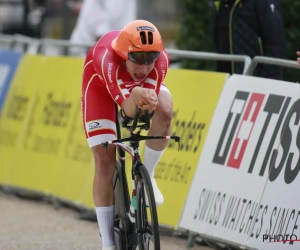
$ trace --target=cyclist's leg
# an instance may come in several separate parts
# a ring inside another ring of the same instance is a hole
[[[161,85],[161,89],[159,93],[158,98],[159,104],[155,111],[155,113],[152,119],[152,124],[148,134],[150,136],[163,136],[171,134],[171,125],[173,114],[173,110],[172,97],[169,91],[165,85]],[[154,172],[155,168],[161,157],[167,144],[167,140],[148,140],[146,142],[144,154],[144,163],[150,175],[152,182],[154,192],[157,205],[161,205],[164,201],[163,196],[158,188],[154,179]]]
[[[171,126],[173,115],[173,106],[172,97],[170,92],[166,86],[166,85],[162,84],[160,88],[160,91],[158,95],[158,100],[159,104],[155,111],[155,113],[152,119],[152,123],[151,127],[149,131],[149,135],[153,136],[157,135],[158,136],[170,135],[171,133]],[[150,140],[146,141],[147,146],[157,151],[161,151],[164,150],[167,144],[167,140]]]
[[[83,82],[82,115],[85,132],[88,142],[94,156],[95,170],[93,188],[93,196],[97,217],[99,227],[102,238],[103,246],[110,247],[106,249],[114,249],[114,197],[112,181],[115,168],[115,145],[110,145],[106,151],[100,144],[105,141],[115,139],[115,116],[116,116],[114,103],[106,89],[96,85],[96,82],[92,81]]]

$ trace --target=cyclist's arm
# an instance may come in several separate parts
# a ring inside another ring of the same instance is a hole
[[[160,87],[164,80],[167,73],[168,68],[170,63],[170,58],[166,51],[163,51],[155,63],[154,68],[146,79],[145,81],[144,88],[153,89],[158,95],[160,88]]]
[[[124,111],[126,115],[127,116],[133,118],[135,117],[136,107],[137,106],[133,98],[134,93],[134,89],[133,89],[131,94],[130,94],[128,98],[124,99],[124,100],[121,105],[121,107]]]
[[[119,67],[119,64],[115,61],[113,57],[108,50],[104,47],[96,47],[94,51],[93,56],[94,67],[100,78],[106,85],[106,87],[112,98],[124,111],[127,116],[133,118],[135,115],[136,109],[136,105],[134,101],[133,96],[126,87],[118,84],[117,76]],[[131,92],[134,94],[134,90]]]
[[[159,89],[160,83],[159,74],[157,68],[154,66],[153,70],[151,71],[145,80],[144,84],[143,85],[144,88],[151,89],[155,90],[156,93],[158,93],[157,90]]]

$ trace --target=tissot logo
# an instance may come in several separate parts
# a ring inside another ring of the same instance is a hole
[[[272,94],[252,93],[241,91],[237,91],[227,111],[228,113],[214,153],[213,162],[214,163],[237,169],[241,167],[242,161],[246,154],[248,160],[251,153],[250,161],[245,161],[242,163],[247,165],[246,170],[251,175],[254,169],[259,168],[259,175],[262,176],[269,173],[269,180],[272,181],[276,180],[280,173],[284,170],[284,179],[287,184],[292,183],[298,175],[300,168],[300,98],[293,103],[291,101],[291,97]],[[259,133],[257,128],[255,137],[252,138],[253,129],[258,125]],[[251,150],[249,150],[249,142],[251,138]]]
[[[234,142],[229,158],[228,162],[228,166],[234,167],[235,168],[239,168],[249,140],[253,128],[259,112],[261,108],[262,103],[264,99],[265,95],[256,93],[253,93],[250,98],[250,100],[246,108],[240,124],[238,130],[237,135],[234,140]],[[236,106],[237,111],[242,110],[246,102],[241,102],[238,100],[232,104]]]

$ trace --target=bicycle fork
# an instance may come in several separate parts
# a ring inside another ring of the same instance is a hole
[[[140,157],[139,148],[139,143],[137,142],[131,142],[130,144],[131,146],[134,150],[134,156],[132,160],[132,165],[133,163],[131,175],[132,177],[132,195],[130,207],[134,209],[134,213],[135,223],[136,221],[136,212],[137,208],[136,189],[136,184],[140,177],[137,173],[138,173],[137,169],[138,169],[140,165],[142,165]]]

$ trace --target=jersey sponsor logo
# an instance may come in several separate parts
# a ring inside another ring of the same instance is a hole
[[[115,101],[117,101],[119,99],[120,95],[121,94],[117,94],[115,97]]]
[[[141,82],[126,82],[128,83],[124,83],[125,87],[127,88],[131,88],[136,86],[140,86],[144,84]]]
[[[102,128],[102,124],[100,120],[94,120],[96,121],[91,121],[86,123],[86,128],[88,132],[93,132],[91,131],[100,130],[98,129]]]
[[[247,154],[247,161],[243,162],[246,167],[248,173],[252,175],[255,168],[260,176],[268,175],[270,181],[275,181],[283,170],[285,184],[291,184],[296,178],[300,170],[300,99],[296,100],[292,104],[290,96],[286,96],[273,94],[266,95],[261,93],[241,91],[237,91],[227,112],[227,116],[224,121],[224,125],[213,157],[212,162],[218,164],[237,169],[241,168],[243,159]],[[252,133],[255,129],[256,133]]]
[[[149,31],[154,32],[154,28],[149,26],[138,26],[137,29],[137,31]]]
[[[113,63],[108,63],[108,74],[107,72],[109,83],[113,83],[111,71],[112,71]]]
[[[164,80],[165,76],[165,70],[161,70],[162,74],[162,80]]]
[[[85,93],[83,90],[81,93],[81,114],[83,120],[84,114],[84,105]]]
[[[163,62],[159,62],[158,67],[161,69],[165,69],[166,67],[165,63]]]

